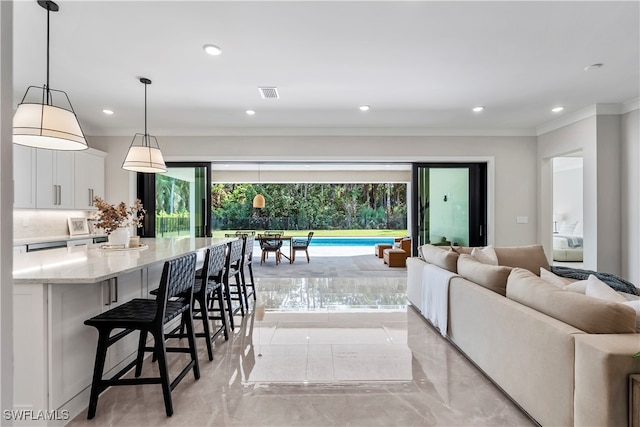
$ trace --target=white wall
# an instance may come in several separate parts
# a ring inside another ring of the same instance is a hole
[[[0,323],[1,327],[0,342],[0,409],[13,409],[13,284],[12,271],[13,267],[12,230],[13,198],[12,135],[13,104],[12,53],[13,28],[12,24],[13,6],[12,2],[0,0],[0,152],[0,222]],[[10,424],[2,418],[0,424]]]
[[[582,151],[583,157],[584,268],[621,275],[621,250],[621,174],[620,170],[621,156],[620,115],[596,115],[539,136],[538,141],[539,185],[539,203],[538,210],[540,218],[544,218],[539,227],[539,239],[543,244],[547,253],[551,253],[552,219],[552,158],[574,152]]]
[[[553,212],[554,216],[558,214],[562,215],[562,222],[571,223],[575,223],[583,220],[583,183],[582,185],[583,174],[582,157],[556,157],[553,162],[554,171],[553,176]]]
[[[503,246],[537,243],[536,172],[536,137],[480,136],[476,137],[458,136],[316,136],[241,136],[191,137],[158,137],[160,146],[167,160],[231,161],[348,161],[411,162],[436,161],[484,161],[491,160],[494,165],[494,176],[489,176],[489,187],[495,191],[490,196],[489,214],[496,228],[488,232],[495,237],[492,243]],[[129,173],[121,170],[121,165],[132,137],[121,137],[89,137],[89,143],[91,147],[108,152],[106,170],[107,181],[106,196],[108,201],[130,200],[136,196]],[[528,216],[528,224],[516,224],[516,216]]]
[[[622,275],[637,285],[640,284],[640,110],[636,110],[621,116],[621,182],[621,244],[622,250],[621,263]]]

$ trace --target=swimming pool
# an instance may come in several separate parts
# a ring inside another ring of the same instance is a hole
[[[384,243],[393,245],[395,239],[387,237],[312,237],[311,246],[372,246],[378,243]]]

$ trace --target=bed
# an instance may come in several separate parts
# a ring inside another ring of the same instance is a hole
[[[577,221],[575,222],[562,223],[559,228],[557,233],[554,233],[553,238],[553,258],[555,261],[574,262],[583,262],[583,240],[582,221]]]

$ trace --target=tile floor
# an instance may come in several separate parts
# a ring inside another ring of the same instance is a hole
[[[525,426],[536,425],[405,303],[406,277],[350,277],[345,278],[298,279],[264,278],[259,280],[256,310],[239,322],[229,342],[220,337],[216,343],[214,362],[207,361],[205,345],[198,339],[202,378],[196,381],[190,373],[173,391],[174,416],[166,418],[160,385],[113,387],[104,392],[99,401],[96,418],[86,421],[86,411],[71,421],[70,426],[401,426]],[[179,369],[185,355],[171,354],[172,367]],[[156,365],[146,359],[143,375],[157,372]]]

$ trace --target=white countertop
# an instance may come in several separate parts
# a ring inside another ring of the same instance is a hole
[[[236,239],[232,238],[177,238],[155,239],[142,238],[140,244],[146,244],[149,248],[134,250],[104,250],[98,245],[54,249],[18,254],[14,254],[14,263],[13,274],[14,284],[53,284],[96,283],[133,271],[169,260],[190,252],[201,250],[209,246],[225,244]]]
[[[28,244],[50,242],[68,241],[88,239],[92,239],[95,237],[104,237],[108,235],[104,234],[94,234],[78,235],[72,236],[68,235],[53,236],[41,237],[19,238],[13,240],[13,246],[26,245]]]

